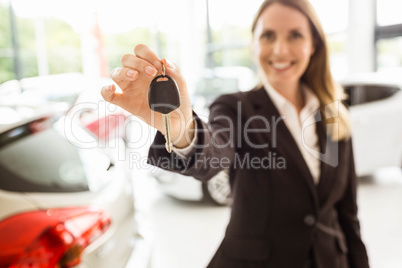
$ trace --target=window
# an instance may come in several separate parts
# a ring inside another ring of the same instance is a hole
[[[208,1],[209,5],[209,21],[211,33],[211,38],[208,49],[212,60],[209,67],[222,66],[243,66],[252,67],[251,57],[249,49],[249,45],[252,37],[251,30],[251,24],[261,2],[261,0],[256,0],[244,2],[236,2],[234,5],[233,1],[227,0],[216,0],[212,1]]]
[[[81,149],[73,145],[70,141],[66,139],[63,127],[64,123],[64,118],[52,125],[47,126],[48,121],[38,120],[29,123],[0,134],[0,188],[8,191],[25,192],[66,192],[95,191],[105,186],[108,181],[112,178],[111,174],[108,170],[111,164],[109,158],[99,149]],[[86,135],[84,139],[91,137],[82,130],[81,134]]]
[[[348,72],[347,44],[347,32],[341,32],[339,33],[327,34],[327,40],[329,48],[330,54],[330,60],[331,72],[333,76],[336,80],[340,80],[347,76]]]
[[[377,67],[378,71],[382,71],[387,70],[389,71],[394,70],[402,70],[402,36],[400,37],[385,39],[381,39],[377,41]]]
[[[377,22],[379,26],[384,26],[398,24],[402,24],[402,18],[401,13],[402,7],[402,3],[401,1],[389,0],[377,0]]]
[[[316,10],[318,16],[323,26],[324,30],[327,35],[327,40],[330,53],[330,60],[331,72],[336,80],[340,80],[348,75],[347,43],[348,12],[349,8],[348,5],[350,0],[341,0],[337,1],[329,0],[310,0],[310,1]]]
[[[377,67],[376,65],[378,71],[389,71],[402,70],[402,18],[400,11],[402,7],[402,1],[386,0],[377,0],[377,18],[376,39],[377,55],[376,53]]]

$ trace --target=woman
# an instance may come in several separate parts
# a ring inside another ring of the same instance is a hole
[[[250,91],[220,96],[210,107],[210,118],[207,125],[192,112],[185,81],[177,67],[163,60],[166,66],[166,73],[175,79],[180,90],[182,104],[178,110],[172,113],[172,138],[175,149],[171,155],[164,148],[165,141],[160,116],[149,109],[147,96],[149,83],[162,67],[160,60],[148,47],[141,45],[134,48],[135,55],[125,55],[122,59],[122,68],[115,69],[111,76],[121,89],[123,93],[115,93],[115,86],[111,85],[102,89],[104,99],[124,108],[159,130],[149,153],[149,163],[205,181],[223,169],[228,168],[233,198],[231,217],[224,239],[208,267],[268,267],[291,268],[309,267],[328,268],[369,267],[365,246],[361,240],[356,201],[356,179],[347,110],[342,104],[343,92],[333,81],[329,69],[328,52],[323,31],[315,12],[307,0],[265,0],[261,6],[254,21],[252,46],[261,79],[261,85]]]

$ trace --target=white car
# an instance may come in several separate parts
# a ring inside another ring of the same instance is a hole
[[[352,124],[354,154],[355,158],[356,172],[359,176],[363,176],[368,175],[380,168],[392,166],[402,167],[402,126],[401,122],[402,114],[402,74],[394,74],[372,73],[356,75],[345,80],[342,83],[346,91],[350,97],[349,101]]]
[[[0,267],[76,267],[80,268],[125,267],[148,267],[151,257],[152,243],[147,238],[148,232],[138,219],[139,214],[135,211],[131,177],[123,161],[118,161],[117,155],[122,148],[110,148],[106,146],[82,146],[98,142],[99,138],[87,129],[77,124],[63,113],[54,112],[54,107],[45,113],[43,109],[26,117],[27,109],[32,112],[32,107],[0,106],[0,115],[13,115],[17,120],[19,112],[24,111],[25,116],[12,123],[0,124]],[[104,119],[97,124],[106,124]],[[103,128],[98,125],[96,129]]]
[[[351,116],[355,162],[357,176],[369,175],[379,168],[391,166],[402,166],[402,126],[401,122],[402,114],[402,75],[386,75],[382,73],[357,74],[341,82],[350,98],[346,101],[349,106]],[[195,201],[207,200],[216,205],[228,205],[231,201],[229,179],[226,171],[222,171],[206,183],[178,174],[159,169],[152,174],[157,180],[160,189],[165,193],[178,199]]]

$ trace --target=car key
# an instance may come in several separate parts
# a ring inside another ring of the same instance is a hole
[[[149,100],[149,106],[151,110],[158,112],[162,114],[162,119],[163,127],[165,131],[165,136],[166,142],[165,146],[167,151],[171,153],[173,145],[171,141],[170,132],[171,134],[171,122],[170,113],[175,110],[180,106],[180,97],[178,88],[176,83],[174,79],[169,76],[165,74],[165,68],[162,63],[163,69],[163,74],[156,77],[152,81],[149,87],[149,92],[148,96]]]

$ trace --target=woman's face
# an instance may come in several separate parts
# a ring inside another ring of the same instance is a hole
[[[253,46],[256,59],[261,70],[273,87],[282,87],[288,85],[295,85],[304,73],[309,63],[311,55],[314,53],[314,44],[311,31],[307,17],[297,10],[280,4],[274,3],[266,8],[260,16],[254,29]]]

